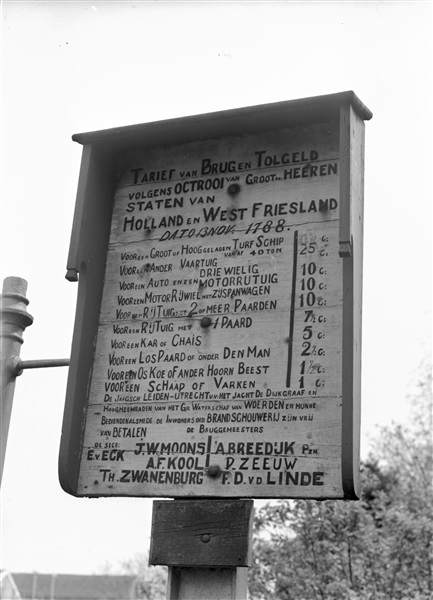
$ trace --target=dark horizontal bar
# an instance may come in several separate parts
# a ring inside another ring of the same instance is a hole
[[[17,370],[32,369],[39,368],[58,367],[69,366],[70,362],[70,359],[43,359],[41,360],[36,360],[20,361],[17,365]]]

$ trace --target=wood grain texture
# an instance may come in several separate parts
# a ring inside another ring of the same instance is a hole
[[[340,135],[343,154],[345,158],[340,180],[341,192],[346,198],[346,203],[350,206],[348,227],[350,231],[352,252],[343,262],[344,299],[343,328],[343,396],[342,475],[345,498],[356,499],[360,497],[359,465],[360,455],[361,395],[362,308],[363,248],[364,208],[364,173],[365,129],[364,123],[350,106],[343,106],[341,113]]]
[[[168,591],[167,598],[171,600],[247,600],[247,568],[191,568],[169,567],[169,574]]]
[[[358,445],[352,429],[360,426],[353,397],[359,398],[360,349],[360,301],[361,277],[359,256],[362,208],[360,136],[350,134],[351,123],[372,116],[352,93],[282,105],[245,110],[79,136],[85,147],[69,268],[80,269],[79,294],[60,459],[61,484],[70,493],[87,496],[343,498],[343,478],[348,481]],[[209,475],[213,467],[220,469],[218,478]]]
[[[172,496],[333,497],[341,495],[340,459],[341,445],[342,260],[339,256],[339,224],[338,129],[328,123],[197,143],[123,156],[116,192],[82,454],[80,491],[90,494]],[[222,476],[214,480],[207,475],[211,465],[219,467]],[[235,179],[236,193],[228,192]]]
[[[154,501],[152,521],[152,531],[149,563],[173,566],[223,566],[240,567],[251,566],[251,525],[253,513],[253,502],[249,500],[222,501],[218,500],[177,500],[173,501]]]

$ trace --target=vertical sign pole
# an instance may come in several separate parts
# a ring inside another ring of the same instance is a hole
[[[179,567],[170,567],[167,594],[167,600],[246,600],[247,596],[247,581],[248,567],[237,568],[235,567],[217,568],[201,568]]]
[[[26,297],[27,281],[17,277],[9,277],[4,280],[1,307],[1,328],[0,335],[1,339],[0,352],[1,378],[1,441],[0,484],[2,477],[9,427],[12,409],[16,375],[16,370],[13,363],[18,359],[23,341],[23,333],[26,327],[33,323],[33,317],[27,312],[26,307],[29,301]]]

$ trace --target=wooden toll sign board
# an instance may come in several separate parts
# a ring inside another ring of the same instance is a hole
[[[372,115],[352,92],[75,136],[84,148],[68,273],[80,272],[79,293],[60,458],[60,479],[65,490],[79,496],[357,498],[359,426],[364,121]]]

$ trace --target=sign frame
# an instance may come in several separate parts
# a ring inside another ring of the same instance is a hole
[[[238,135],[251,134],[315,123],[337,122],[339,129],[340,161],[339,178],[340,198],[339,253],[343,260],[343,292],[342,417],[341,462],[342,484],[345,499],[359,499],[359,454],[360,434],[362,271],[365,121],[373,115],[352,91],[335,94],[206,114],[74,135],[72,139],[83,145],[83,150],[67,268],[67,279],[79,282],[76,312],[59,458],[59,477],[62,488],[71,495],[99,497],[106,494],[82,494],[77,492],[87,402],[92,375],[114,200],[116,166],[122,155],[135,149],[151,149]]]

